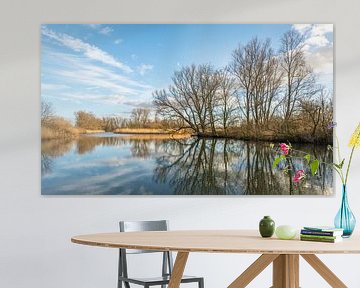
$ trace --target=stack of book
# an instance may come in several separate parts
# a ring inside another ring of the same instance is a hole
[[[321,242],[336,243],[340,241],[342,241],[343,229],[339,228],[327,227],[305,227],[301,230],[300,239],[303,241],[312,241]]]

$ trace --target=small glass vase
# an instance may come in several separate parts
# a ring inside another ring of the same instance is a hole
[[[351,236],[354,230],[356,224],[356,220],[354,215],[351,210],[348,203],[347,190],[347,189],[346,185],[343,185],[342,190],[342,199],[341,206],[335,218],[334,223],[335,227],[338,228],[342,228],[343,230],[343,238],[347,238]]]

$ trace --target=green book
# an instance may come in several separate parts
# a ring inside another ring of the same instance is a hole
[[[301,241],[308,241],[319,242],[330,243],[334,243],[341,242],[342,241],[342,237],[336,237],[335,239],[323,238],[306,237],[300,236]]]
[[[328,232],[336,232],[340,231],[343,232],[343,229],[341,228],[337,228],[329,226],[312,226],[314,227],[308,226],[304,226],[306,227],[302,227],[304,228],[302,229],[315,231]]]
[[[301,237],[306,238],[322,239],[334,239],[341,238],[341,235],[340,237],[338,236],[330,236],[318,235],[314,235],[300,234]]]

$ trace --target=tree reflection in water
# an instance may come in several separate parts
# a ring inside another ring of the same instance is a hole
[[[174,194],[183,195],[315,195],[331,194],[332,178],[332,171],[326,165],[321,165],[318,177],[310,178],[300,186],[294,185],[290,174],[286,174],[279,170],[274,171],[271,167],[275,156],[273,151],[268,144],[260,143],[251,143],[237,140],[219,139],[213,139],[193,139],[184,143],[179,143],[175,153],[162,156],[157,158],[157,166],[154,173],[155,180],[164,183],[168,181],[174,189]],[[324,147],[320,149],[306,146],[302,148],[313,153],[322,161],[331,161],[332,154]],[[302,169],[302,161],[298,160],[290,164],[293,169]]]
[[[56,139],[54,140],[48,140],[42,141],[41,146],[41,171],[42,175],[49,174],[52,172],[53,167],[54,163],[54,159],[62,156],[68,152],[71,148],[73,142],[72,140],[64,139]]]
[[[284,163],[276,170],[272,170],[272,162],[276,155],[274,151],[270,148],[268,143],[255,143],[237,140],[213,138],[209,139],[199,138],[174,139],[168,136],[150,135],[112,135],[105,135],[81,136],[78,140],[67,141],[51,140],[42,143],[41,159],[42,175],[50,174],[55,161],[71,151],[74,155],[82,155],[94,153],[109,146],[116,148],[113,153],[127,159],[139,159],[147,161],[140,161],[153,176],[147,181],[168,186],[169,194],[182,195],[327,195],[332,194],[332,169],[325,165],[320,165],[318,177],[310,177],[303,182],[301,186],[294,185],[290,175],[283,174]],[[298,145],[292,145],[296,148],[307,151],[314,155],[322,162],[332,162],[332,152],[327,150],[326,146]],[[292,169],[303,169],[302,161],[294,160],[290,165]],[[150,190],[152,183],[147,183]],[[158,191],[151,191],[155,196]],[[124,149],[129,149],[125,154]]]

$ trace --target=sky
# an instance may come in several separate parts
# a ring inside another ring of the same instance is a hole
[[[308,62],[313,68],[318,77],[320,83],[324,84],[329,90],[333,90],[333,24],[171,24],[43,24],[41,28],[41,98],[51,103],[56,114],[70,120],[74,120],[74,112],[81,110],[92,112],[100,117],[121,115],[127,118],[132,109],[151,107],[153,90],[168,88],[174,72],[184,66],[194,64],[211,64],[216,68],[222,68],[230,62],[232,52],[241,44],[245,44],[254,37],[264,40],[269,38],[275,51],[279,50],[282,34],[291,29],[295,29],[305,36],[305,51]]]

